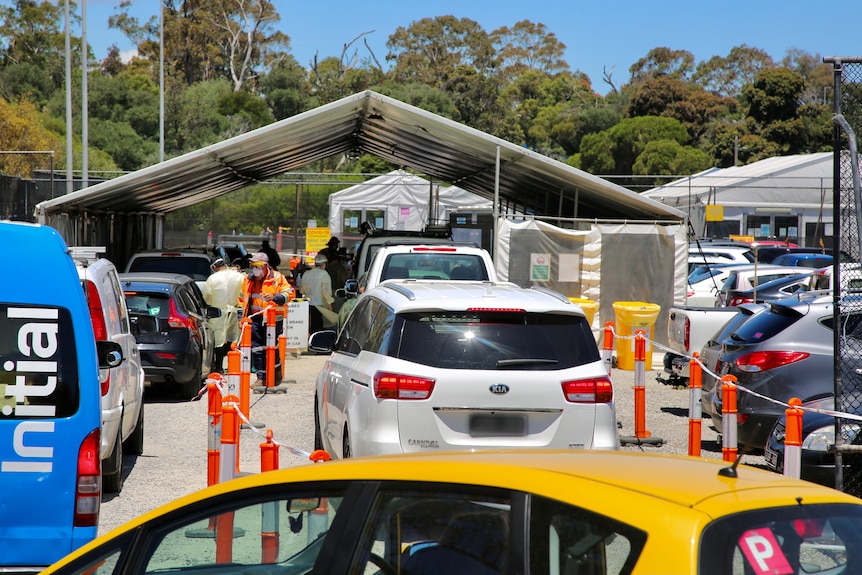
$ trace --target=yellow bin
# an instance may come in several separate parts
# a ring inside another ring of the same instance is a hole
[[[654,328],[655,322],[661,310],[661,305],[643,302],[627,302],[622,301],[613,303],[615,314],[615,333],[620,336],[631,336],[639,329],[646,330],[648,340],[646,344],[645,363],[646,369],[651,369],[652,363],[652,347],[651,342],[654,338]],[[635,341],[632,336],[630,339],[618,339],[615,344],[617,352],[617,368],[625,370],[634,370],[634,347]]]
[[[568,297],[569,301],[580,306],[585,315],[590,326],[592,326],[596,311],[597,311],[598,305],[595,301],[585,298],[573,297]]]

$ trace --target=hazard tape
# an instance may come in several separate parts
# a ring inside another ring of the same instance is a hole
[[[832,410],[813,408],[802,406],[792,406],[784,402],[761,394],[747,388],[735,382],[737,389],[746,393],[777,405],[782,406],[787,409],[792,407],[815,413],[819,413],[838,418],[856,421],[862,421],[862,416],[854,414]],[[719,382],[722,382],[722,377],[711,370],[699,359],[680,352],[665,346],[658,342],[645,337],[643,338],[655,348],[669,352],[687,359],[696,361],[701,367],[702,371],[710,375]],[[611,330],[615,338],[622,339],[634,339],[637,335],[625,335],[617,334],[612,326],[608,326]]]

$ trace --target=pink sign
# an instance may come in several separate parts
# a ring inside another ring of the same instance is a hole
[[[772,531],[768,528],[761,528],[747,531],[741,536],[738,543],[750,566],[756,575],[788,575],[794,573]]]

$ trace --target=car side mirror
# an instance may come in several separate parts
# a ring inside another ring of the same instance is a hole
[[[112,368],[120,365],[124,359],[122,348],[119,343],[109,340],[96,341],[98,365],[100,369],[107,368]]]
[[[205,310],[206,318],[211,319],[219,317],[222,315],[222,311],[220,308],[208,305]]]
[[[336,289],[334,294],[336,298],[346,299],[348,298],[348,294],[344,288],[340,288]]]
[[[357,279],[348,279],[345,283],[344,289],[347,295],[354,296],[358,294],[359,288],[359,283]]]
[[[312,351],[319,353],[331,353],[334,349],[337,338],[337,332],[333,330],[324,330],[310,334],[308,347]]]

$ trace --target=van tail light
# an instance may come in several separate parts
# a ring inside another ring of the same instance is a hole
[[[752,298],[738,296],[734,296],[729,300],[728,307],[736,307],[740,305],[750,303],[754,303],[754,299]]]
[[[382,399],[419,400],[428,399],[432,394],[435,384],[435,379],[424,378],[394,373],[377,371],[374,376],[373,385],[375,398]]]
[[[84,440],[80,447],[78,455],[74,513],[73,526],[78,527],[90,527],[98,525],[102,487],[101,480],[100,435],[100,429],[94,429]]]
[[[753,373],[765,371],[800,361],[807,358],[811,355],[807,352],[787,351],[759,351],[746,354],[736,359],[735,364],[738,369],[743,372]]]
[[[170,309],[169,316],[167,321],[169,326],[172,328],[182,328],[193,329],[191,318],[185,314],[179,311],[174,300],[175,299],[170,299]]]
[[[87,297],[90,317],[96,341],[103,341],[108,339],[107,329],[100,296],[96,287],[92,281],[86,280]],[[102,396],[106,395],[110,386],[110,368],[101,368],[99,372],[100,391]]]
[[[610,403],[613,399],[613,387],[611,381],[606,378],[590,378],[592,379],[574,380],[566,381],[562,382],[562,390],[567,401],[574,403]]]

